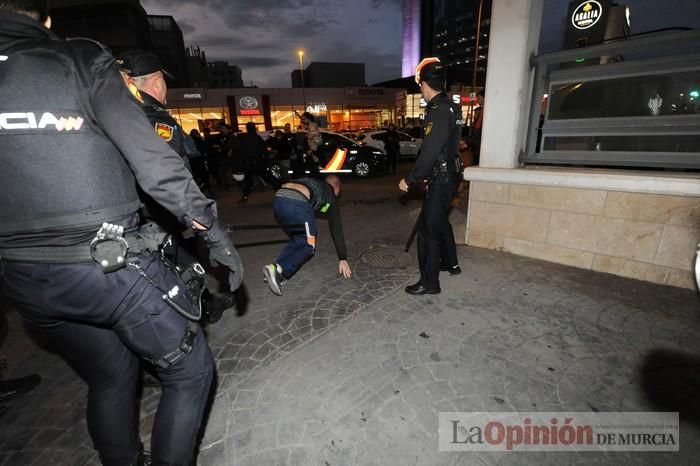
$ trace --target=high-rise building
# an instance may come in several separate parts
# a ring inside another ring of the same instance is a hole
[[[136,49],[150,50],[157,54],[167,70],[176,77],[169,83],[171,87],[186,87],[189,83],[182,32],[171,16],[149,16],[141,5],[139,0],[59,0],[54,2],[51,10],[52,28],[60,37],[84,37],[96,40],[106,45],[116,55],[127,50]]]
[[[361,87],[366,86],[365,75],[365,63],[359,63],[316,62],[313,62],[303,71],[303,87],[310,88],[330,88],[353,87]],[[292,81],[292,87],[302,87],[301,71],[297,69],[291,73]]]
[[[186,57],[187,73],[190,81],[189,85],[192,87],[201,88],[208,88],[208,68],[205,54],[198,46],[191,46],[186,48],[185,53]]]
[[[53,2],[51,10],[52,24],[52,30],[60,36],[65,37],[84,37],[96,40],[106,45],[116,54],[131,49],[137,48],[148,49],[150,45],[150,29],[146,12],[137,0],[62,0]]]
[[[214,61],[209,63],[207,68],[208,82],[210,88],[240,88],[244,87],[241,69],[237,66],[231,65],[227,62],[221,61]]]
[[[404,36],[403,75],[406,76],[409,71],[408,67],[413,67],[410,74],[415,71],[415,55],[422,57],[437,56],[445,63],[449,83],[455,85],[471,85],[476,62],[477,78],[476,86],[484,86],[487,61],[491,6],[493,0],[404,0]],[[414,39],[418,23],[420,27],[420,40],[417,44]],[[480,3],[482,8],[480,21],[479,16]],[[480,27],[479,36],[477,39],[477,31]]]
[[[403,7],[403,28],[402,35],[403,43],[402,74],[402,78],[413,76],[421,57],[421,0],[404,0]]]
[[[150,34],[150,50],[156,54],[160,59],[164,67],[174,78],[170,84],[173,87],[185,87],[189,84],[183,35],[181,30],[172,16],[150,15],[146,18],[148,19]]]

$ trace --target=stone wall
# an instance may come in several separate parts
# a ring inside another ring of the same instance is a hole
[[[583,189],[471,181],[468,220],[466,243],[473,246],[496,249],[530,257],[652,282],[686,288],[694,287],[691,269],[696,246],[700,239],[700,200],[696,197],[690,197]]]

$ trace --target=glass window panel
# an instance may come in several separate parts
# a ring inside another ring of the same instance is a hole
[[[293,128],[295,123],[295,117],[292,106],[272,106],[271,109],[271,117],[273,128],[283,128],[285,124],[289,123]]]
[[[245,131],[245,125],[249,122],[255,123],[258,133],[265,131],[265,127],[264,118],[262,115],[257,115],[255,116],[239,116],[238,121],[239,131]]]
[[[203,129],[200,125],[200,121],[203,119],[201,109],[184,108],[178,110],[178,118],[176,118],[179,122],[184,131],[189,134],[192,129],[197,129],[200,131]]]
[[[551,87],[548,119],[555,119],[657,116],[679,114],[691,114],[700,113],[700,72],[694,71],[642,76],[628,77],[586,82],[575,82],[563,84],[556,84]]]
[[[700,153],[700,138],[695,135],[640,135],[636,136],[549,136],[544,138],[544,151],[589,151],[602,152],[613,151],[636,152],[657,152]]]

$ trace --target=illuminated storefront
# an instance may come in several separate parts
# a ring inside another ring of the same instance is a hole
[[[173,89],[168,91],[168,107],[175,118],[187,132],[197,128],[200,132],[206,127],[214,128],[218,122],[230,123],[236,130],[242,130],[247,122],[254,122],[260,131],[282,128],[288,123],[295,127],[301,123],[296,115],[307,111],[313,114],[320,126],[336,131],[347,130],[374,129],[396,122],[396,89],[367,87],[365,88],[316,88],[303,90],[296,88],[274,89],[250,88],[222,89]]]
[[[425,109],[427,105],[419,92],[415,94],[408,94],[401,98],[401,106],[404,117],[404,126],[415,126],[421,123],[425,113]],[[466,126],[471,125],[473,111],[476,105],[476,92],[473,96],[468,88],[456,89],[451,89],[449,93],[455,103],[460,103],[462,108],[462,115]],[[476,91],[480,91],[483,88],[477,88]]]

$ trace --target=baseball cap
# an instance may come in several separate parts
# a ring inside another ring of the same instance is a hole
[[[158,71],[162,71],[164,75],[174,79],[174,76],[166,71],[157,55],[152,52],[141,50],[134,50],[123,53],[119,56],[118,61],[120,68],[130,76],[137,77],[148,75]]]

